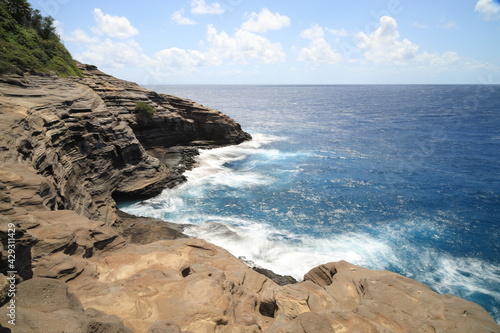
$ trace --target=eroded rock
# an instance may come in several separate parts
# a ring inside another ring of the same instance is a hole
[[[167,186],[173,186],[183,180],[179,170],[163,162],[167,160],[164,150],[179,145],[187,145],[195,141],[205,140],[214,145],[236,144],[251,138],[235,121],[216,110],[206,108],[194,102],[169,95],[160,95],[130,82],[117,79],[101,72],[94,67],[79,64],[86,77],[65,79],[55,76],[43,76],[27,75],[23,77],[7,76],[0,77],[0,104],[2,108],[0,130],[4,135],[0,138],[1,160],[12,163],[21,162],[32,167],[49,181],[54,188],[42,193],[42,201],[52,209],[69,209],[92,219],[105,221],[110,226],[117,218],[113,196],[146,197],[158,194]],[[136,102],[146,103],[155,109],[156,113],[150,117],[141,116],[136,110]],[[162,160],[147,153],[146,149],[156,152]]]
[[[370,270],[343,262],[323,264],[307,273],[303,282],[279,285],[220,248],[203,240],[182,238],[181,229],[155,220],[117,214],[114,196],[150,196],[183,180],[181,172],[190,167],[197,150],[192,145],[213,146],[238,143],[250,138],[232,119],[192,101],[168,95],[160,95],[131,83],[114,78],[89,65],[80,65],[86,77],[65,79],[52,75],[42,76],[0,76],[0,225],[16,225],[17,320],[15,332],[189,332],[500,332],[500,327],[479,305],[448,295],[440,295],[420,283],[391,272]],[[144,102],[155,108],[156,114],[148,118],[135,112],[135,102]],[[0,326],[12,328],[7,322],[7,303],[0,310]],[[0,257],[2,274],[7,272],[5,245]],[[2,304],[9,301],[5,283],[0,286]],[[4,228],[0,232],[3,245],[7,244],[6,232]]]
[[[96,310],[85,310],[76,296],[69,291],[65,283],[59,280],[42,278],[34,278],[21,283],[17,287],[17,292],[15,300],[15,325],[9,324],[10,317],[6,316],[11,312],[7,304],[0,308],[0,324],[5,328],[9,328],[12,332],[35,333],[43,332],[48,333],[70,332],[75,333],[89,333],[93,332],[108,333],[132,333],[132,331],[124,326],[122,320],[115,316],[111,316]]]

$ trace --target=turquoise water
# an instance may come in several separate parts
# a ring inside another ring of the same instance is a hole
[[[441,293],[450,293],[481,304],[499,321],[500,317],[500,109],[500,86],[472,86],[392,85],[388,86],[154,86],[154,90],[193,99],[206,106],[218,109],[235,118],[255,139],[236,146],[203,151],[199,158],[199,166],[186,174],[188,182],[174,189],[166,190],[158,197],[136,203],[122,203],[119,207],[130,213],[161,218],[170,221],[196,225],[185,232],[223,246],[234,254],[282,274],[290,274],[299,279],[311,268],[325,262],[343,260],[374,269],[389,269],[424,283]]]

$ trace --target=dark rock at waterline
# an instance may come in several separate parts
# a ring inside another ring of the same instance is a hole
[[[290,284],[294,284],[298,282],[296,279],[291,276],[287,275],[284,276],[282,275],[277,274],[272,271],[271,270],[259,267],[253,267],[254,270],[259,273],[269,278],[276,283],[281,286],[284,286]]]
[[[117,221],[112,226],[112,228],[128,241],[132,243],[141,244],[146,244],[161,240],[171,240],[181,238],[189,238],[181,232],[185,226],[157,219],[145,217],[139,217],[128,214],[120,210],[117,211],[118,217]]]

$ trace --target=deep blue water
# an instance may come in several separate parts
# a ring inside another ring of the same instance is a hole
[[[187,173],[188,182],[153,199],[120,206],[127,212],[161,218],[165,220],[197,225],[187,231],[190,235],[204,238],[277,273],[292,275],[300,279],[308,270],[321,263],[342,260],[374,269],[389,269],[424,283],[441,293],[448,293],[479,303],[500,322],[500,86],[375,85],[371,86],[154,86],[154,90],[192,99],[206,106],[218,109],[231,116],[253,135],[254,140],[235,146],[203,151],[199,159],[199,167]]]

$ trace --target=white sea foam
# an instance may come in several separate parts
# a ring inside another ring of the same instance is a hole
[[[449,255],[437,255],[430,250],[431,256],[435,254],[437,263],[432,265],[440,267],[440,269],[430,274],[424,274],[424,276],[429,282],[435,290],[441,293],[451,293],[456,294],[458,290],[463,297],[476,293],[484,294],[500,300],[500,292],[498,289],[485,287],[488,286],[496,286],[500,285],[500,267],[491,264],[476,258],[453,257]]]
[[[251,163],[242,170],[238,171],[233,170],[226,166],[227,163],[239,161],[257,153],[266,155],[268,159],[279,156],[279,151],[272,149],[262,149],[261,147],[275,141],[283,140],[286,138],[265,134],[253,134],[253,139],[237,145],[211,149],[201,149],[199,154],[196,158],[196,167],[185,172],[187,182],[173,189],[166,189],[159,195],[153,198],[138,202],[123,208],[128,213],[140,216],[147,216],[161,219],[167,214],[181,211],[186,209],[188,204],[184,198],[186,196],[193,198],[203,198],[206,194],[207,187],[220,186],[226,186],[235,189],[239,188],[265,185],[274,181],[270,176],[262,174],[251,172]]]
[[[243,257],[253,262],[258,266],[270,269],[279,274],[290,275],[299,280],[311,269],[318,265],[333,261],[346,260],[352,263],[382,269],[386,266],[386,260],[398,261],[391,248],[382,242],[366,234],[354,233],[345,233],[326,238],[320,239],[310,236],[298,235],[282,230],[278,230],[266,224],[234,217],[204,216],[207,223],[186,229],[185,233],[193,237],[202,238],[226,249],[237,257]]]
[[[335,224],[340,231],[322,236],[315,236],[302,233],[297,234],[265,221],[259,221],[250,216],[225,216],[226,212],[206,213],[196,208],[196,202],[201,202],[212,194],[213,189],[227,188],[237,194],[239,189],[266,186],[280,180],[281,172],[300,172],[286,163],[281,163],[282,159],[297,157],[298,153],[288,153],[265,147],[270,143],[285,139],[280,137],[256,134],[253,140],[239,145],[201,151],[197,159],[197,167],[185,173],[188,181],[177,188],[166,190],[157,197],[125,207],[128,213],[159,218],[172,214],[174,222],[195,225],[184,230],[188,235],[204,239],[226,249],[234,255],[252,261],[258,266],[268,268],[279,274],[292,276],[299,280],[311,269],[321,264],[334,261],[345,260],[354,264],[375,269],[393,269],[427,284],[440,293],[449,293],[463,297],[477,293],[500,300],[500,293],[495,289],[500,283],[500,268],[480,260],[471,258],[456,258],[433,249],[426,249],[412,243],[409,236],[431,234],[438,238],[445,233],[446,224],[440,221],[418,220],[402,222],[386,223],[382,226],[369,225],[366,233],[341,230],[342,226]],[[343,177],[330,181],[352,187],[372,186],[370,182]],[[289,169],[273,170],[273,175],[256,172],[253,163],[269,163],[270,167],[286,165]],[[345,207],[338,207],[331,211],[337,218],[351,213],[359,208],[353,203]],[[283,215],[290,220],[301,220],[293,210]],[[245,160],[245,164],[235,168],[227,164]],[[288,192],[303,195],[299,189],[290,188]],[[253,162],[251,157],[258,154],[263,155]],[[318,232],[323,228],[322,221],[318,221]],[[315,198],[308,195],[308,203]],[[325,198],[318,197],[319,202]]]
[[[258,266],[270,269],[281,275],[290,275],[299,280],[311,269],[321,264],[343,260],[354,264],[373,269],[395,269],[408,276],[428,285],[441,294],[453,294],[466,299],[476,293],[486,295],[496,300],[500,299],[500,293],[497,288],[500,283],[500,267],[475,258],[458,258],[430,249],[417,248],[404,239],[405,235],[396,230],[392,232],[389,238],[397,237],[396,243],[392,242],[384,237],[380,238],[364,233],[346,232],[337,234],[324,238],[296,234],[275,228],[267,224],[235,217],[205,216],[200,219],[208,222],[184,230],[188,235],[206,240],[224,248],[237,257],[242,257]],[[497,322],[499,316],[494,313]]]
[[[200,154],[196,159],[196,167],[184,173],[189,182],[193,182],[208,177],[214,176],[215,174],[224,173],[224,177],[220,177],[219,179],[230,177],[235,172],[225,166],[227,163],[239,161],[244,159],[251,155],[259,153],[270,156],[279,154],[278,150],[265,150],[261,149],[262,146],[275,141],[283,140],[284,138],[276,136],[263,134],[254,134],[252,140],[244,142],[238,145],[212,149],[201,149]],[[247,181],[252,181],[252,178],[258,176],[246,173]],[[241,182],[234,182],[236,184]]]

